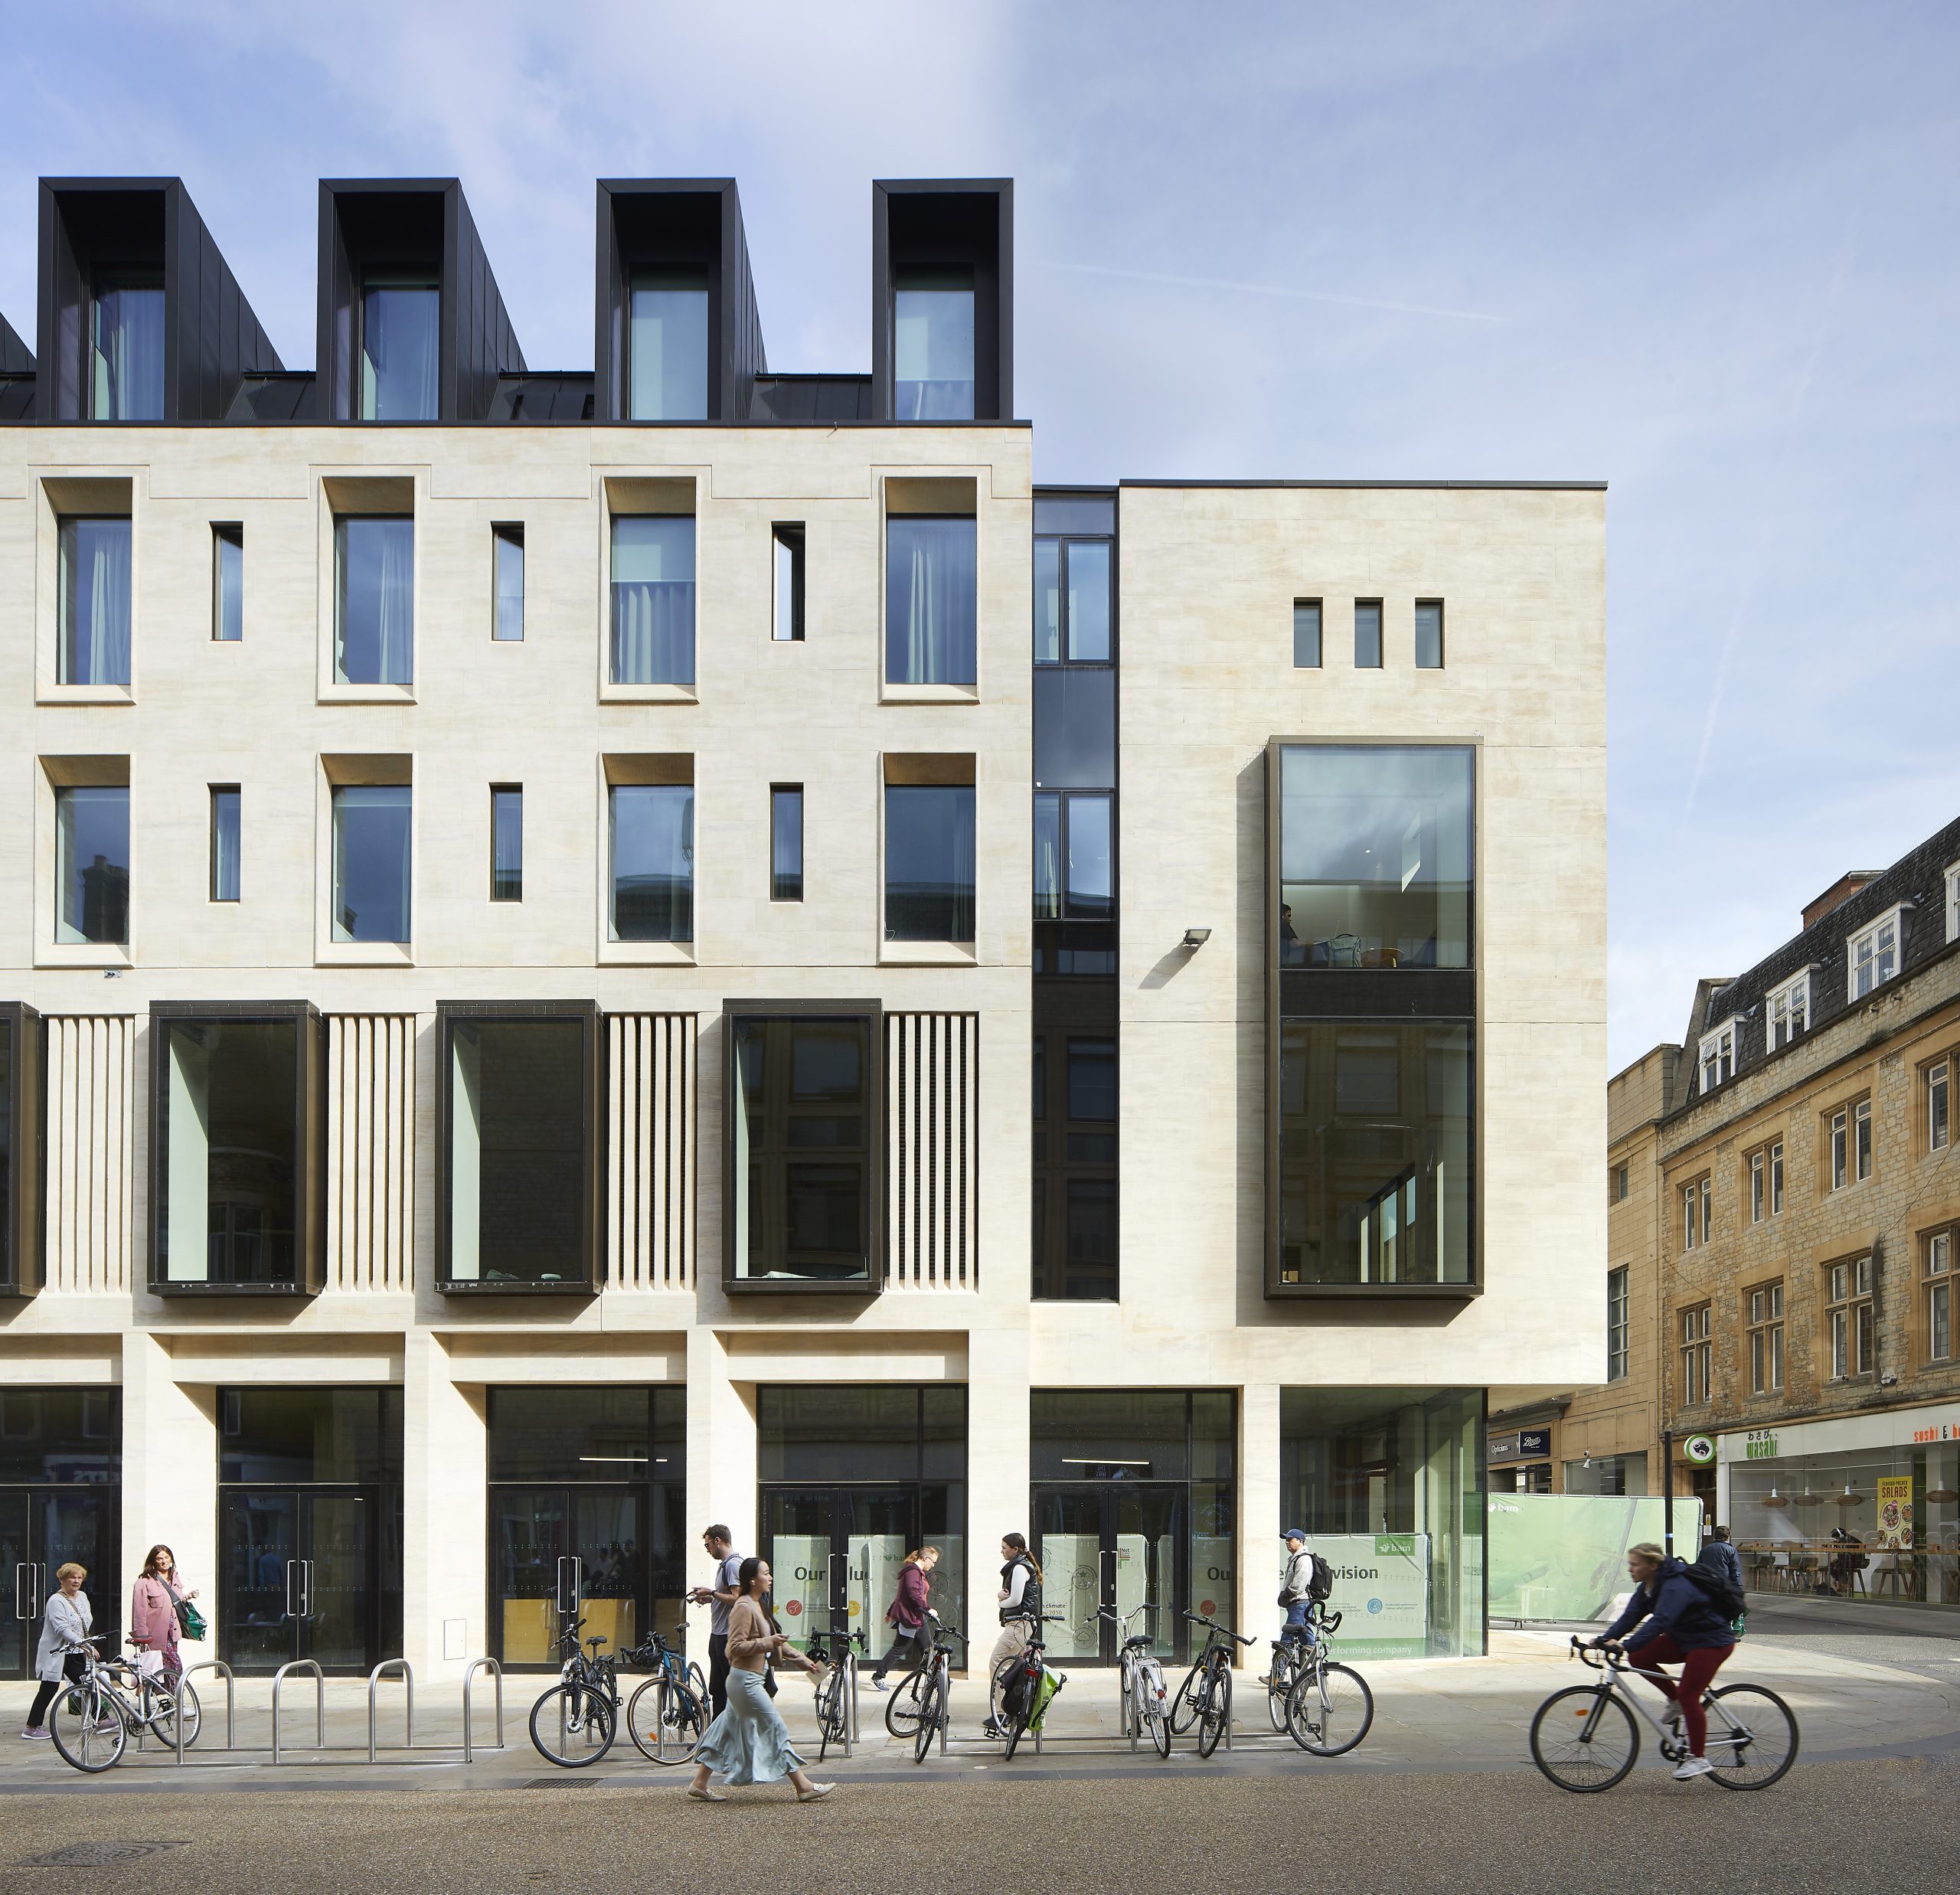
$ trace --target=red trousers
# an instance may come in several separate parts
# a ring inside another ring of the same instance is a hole
[[[1703,1695],[1715,1674],[1733,1650],[1733,1645],[1683,1651],[1671,1636],[1663,1632],[1628,1655],[1628,1661],[1651,1678],[1660,1691],[1680,1706],[1690,1752],[1697,1757],[1704,1754],[1707,1720],[1702,1704]],[[1657,1667],[1677,1662],[1682,1666],[1678,1686]]]

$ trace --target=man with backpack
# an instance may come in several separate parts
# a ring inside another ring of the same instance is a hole
[[[1707,1719],[1702,1699],[1713,1678],[1737,1642],[1732,1623],[1743,1609],[1743,1591],[1713,1567],[1698,1561],[1693,1568],[1652,1543],[1641,1543],[1628,1549],[1628,1567],[1635,1589],[1625,1610],[1609,1630],[1593,1642],[1597,1647],[1620,1645],[1640,1670],[1677,1706],[1688,1748],[1673,1774],[1683,1782],[1709,1772],[1712,1766],[1706,1758]],[[1658,1668],[1675,1662],[1682,1667],[1678,1684]]]
[[[1303,1530],[1289,1527],[1283,1536],[1289,1556],[1278,1601],[1286,1613],[1282,1641],[1311,1648],[1316,1641],[1310,1613],[1311,1605],[1327,1597],[1331,1589],[1331,1572],[1325,1560],[1310,1550]]]

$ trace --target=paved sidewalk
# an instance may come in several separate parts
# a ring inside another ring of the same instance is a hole
[[[1341,1759],[1314,1759],[1272,1731],[1263,1694],[1251,1671],[1236,1674],[1233,1746],[1204,1763],[1183,1738],[1167,1763],[1120,1737],[1114,1674],[1077,1668],[1056,1701],[1041,1753],[1027,1744],[1011,1764],[978,1731],[983,1709],[977,1684],[956,1681],[949,1753],[920,1768],[884,1730],[884,1697],[862,1686],[860,1742],[850,1759],[827,1758],[821,1773],[843,1779],[1037,1774],[1081,1778],[1164,1771],[1252,1775],[1306,1772],[1419,1773],[1514,1770],[1529,1763],[1526,1735],[1531,1714],[1546,1694],[1583,1678],[1566,1655],[1567,1629],[1494,1632],[1487,1658],[1364,1665],[1377,1701],[1374,1726],[1361,1748]],[[0,1795],[101,1787],[144,1789],[326,1788],[476,1789],[547,1784],[680,1785],[688,1772],[650,1764],[623,1735],[599,1765],[573,1772],[547,1764],[529,1745],[525,1719],[545,1681],[532,1674],[505,1679],[505,1749],[479,1749],[470,1766],[462,1763],[460,1686],[421,1682],[416,1694],[414,1753],[401,1750],[406,1704],[399,1680],[384,1680],[376,1696],[381,1762],[366,1764],[368,1685],[362,1681],[328,1681],[327,1753],[315,1752],[311,1681],[290,1679],[281,1714],[281,1741],[292,1761],[271,1766],[269,1683],[256,1678],[240,1683],[236,1753],[224,1754],[223,1685],[207,1673],[196,1681],[204,1699],[204,1735],[181,1771],[168,1753],[136,1753],[106,1777],[83,1778],[46,1746],[17,1740],[32,1686],[0,1685]],[[1847,1655],[1847,1642],[1768,1634],[1747,1639],[1723,1674],[1769,1685],[1785,1697],[1798,1717],[1807,1759],[1934,1756],[1960,1750],[1960,1645],[1942,1625],[1938,1635],[1915,1639],[1913,1666]],[[815,1758],[815,1720],[807,1683],[787,1678],[780,1702],[800,1747]],[[494,1743],[494,1692],[481,1680],[476,1714],[478,1743]]]

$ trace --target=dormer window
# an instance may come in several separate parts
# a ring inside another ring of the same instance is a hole
[[[440,285],[430,271],[423,269],[400,271],[368,270],[362,279],[360,419],[377,422],[432,421],[439,418]]]
[[[1734,1077],[1736,1068],[1736,1021],[1732,1018],[1702,1038],[1700,1044],[1701,1092],[1705,1095]]]
[[[1807,968],[1769,993],[1765,1000],[1765,1043],[1766,1050],[1773,1052],[1788,1044],[1805,1031],[1809,1023],[1811,968]]]
[[[704,266],[635,270],[631,279],[629,351],[629,418],[636,420],[704,420],[708,417],[709,285],[707,270]]]
[[[164,418],[165,292],[161,270],[107,272],[98,278],[90,305],[90,413],[96,420],[154,421]]]
[[[1848,999],[1855,1003],[1897,975],[1900,964],[1904,914],[1909,904],[1901,903],[1849,939],[1847,944]]]
[[[908,269],[898,274],[894,283],[894,396],[896,418],[904,422],[973,419],[975,415],[975,293],[972,269],[964,266],[949,269]]]

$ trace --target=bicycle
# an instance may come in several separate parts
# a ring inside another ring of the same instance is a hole
[[[597,1762],[609,1750],[616,1733],[619,1707],[616,1661],[599,1655],[608,1640],[598,1635],[584,1642],[591,1655],[582,1650],[578,1635],[586,1621],[568,1616],[557,1639],[560,1653],[569,1652],[561,1667],[560,1682],[542,1694],[534,1704],[528,1723],[533,1746],[549,1761],[566,1768],[586,1767]],[[557,1743],[555,1748],[546,1739],[555,1723]]]
[[[933,1635],[926,1660],[908,1674],[888,1699],[884,1715],[887,1732],[900,1742],[910,1741],[914,1746],[915,1763],[923,1763],[936,1734],[947,1725],[949,1704],[949,1675],[954,1639],[968,1643],[965,1634],[943,1625],[937,1613],[929,1609],[926,1619]]]
[[[643,1645],[620,1655],[620,1665],[630,1670],[648,1670],[653,1674],[637,1688],[627,1704],[626,1721],[629,1735],[640,1753],[657,1764],[671,1765],[690,1761],[711,1719],[707,1685],[697,1663],[684,1661],[683,1655],[655,1630]],[[684,1635],[684,1620],[674,1629],[676,1639]]]
[[[1530,1733],[1532,1756],[1541,1772],[1560,1788],[1578,1793],[1598,1793],[1616,1786],[1631,1772],[1638,1756],[1639,1738],[1635,1710],[1655,1730],[1662,1758],[1674,1763],[1687,1753],[1675,1717],[1658,1717],[1626,1685],[1629,1671],[1651,1677],[1617,1648],[1599,1648],[1575,1635],[1570,1651],[1602,1677],[1596,1684],[1562,1689],[1546,1699],[1534,1717]],[[1727,1789],[1762,1789],[1780,1780],[1795,1760],[1800,1741],[1795,1719],[1783,1701],[1762,1686],[1740,1683],[1706,1692],[1702,1704],[1710,1722],[1706,1744],[1713,1780]]]
[[[108,1657],[95,1649],[111,1635],[106,1634],[64,1648],[63,1656],[81,1655],[86,1661],[83,1678],[70,1683],[54,1701],[49,1716],[50,1737],[65,1762],[87,1774],[101,1773],[121,1760],[132,1734],[153,1734],[173,1750],[177,1746],[178,1718],[186,1746],[195,1742],[201,1723],[201,1709],[194,1689],[179,1676],[175,1686],[122,1658]]]
[[[1341,1612],[1328,1613],[1318,1601],[1310,1606],[1310,1621],[1317,1635],[1312,1646],[1296,1652],[1291,1665],[1292,1678],[1285,1703],[1282,1727],[1300,1747],[1314,1755],[1328,1758],[1342,1755],[1361,1744],[1371,1727],[1374,1707],[1371,1691],[1364,1678],[1351,1667],[1333,1660],[1333,1637],[1343,1620]]]
[[[1124,1635],[1119,1655],[1120,1701],[1124,1733],[1135,1737],[1148,1724],[1152,1740],[1160,1757],[1169,1756],[1172,1737],[1171,1707],[1162,1666],[1155,1653],[1155,1639],[1148,1633],[1131,1633],[1129,1628],[1137,1618],[1160,1609],[1155,1605],[1144,1603],[1123,1616],[1112,1605],[1098,1607],[1095,1619],[1109,1620]]]
[[[1063,1623],[1063,1615],[1044,1615],[1033,1622],[1029,1641],[1021,1655],[1004,1661],[994,1678],[999,1705],[998,1720],[1004,1740],[1004,1760],[1011,1760],[1035,1714],[1035,1701],[1044,1668],[1045,1636],[1040,1628],[1047,1623]],[[1067,1674],[1060,1674],[1057,1689],[1067,1682]]]
[[[1179,1735],[1197,1726],[1198,1755],[1210,1758],[1230,1726],[1232,1694],[1231,1659],[1233,1645],[1250,1646],[1256,1641],[1187,1610],[1181,1616],[1207,1630],[1206,1642],[1171,1704],[1171,1729]]]
[[[827,1674],[816,1682],[815,1695],[820,1740],[819,1761],[825,1759],[830,1742],[845,1743],[850,1708],[845,1687],[851,1655],[849,1647],[854,1643],[865,1649],[863,1634],[855,1632],[839,1634],[833,1629],[832,1632],[813,1632],[806,1648],[808,1658],[830,1666]],[[829,1654],[831,1643],[838,1648],[838,1656],[833,1661]]]

